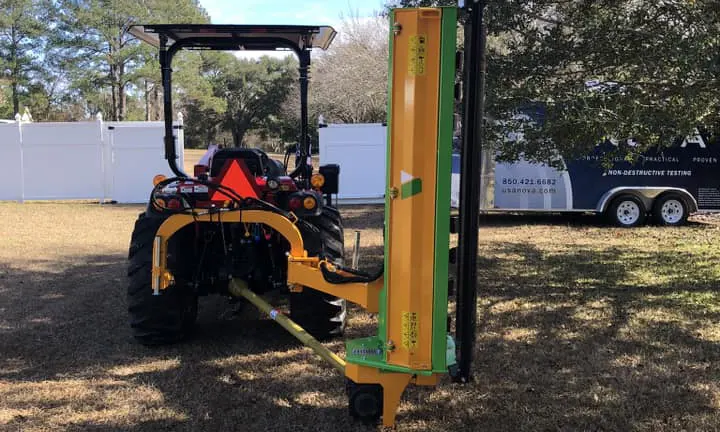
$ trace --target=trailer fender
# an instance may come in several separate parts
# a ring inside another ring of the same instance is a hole
[[[662,194],[668,192],[674,192],[684,197],[690,213],[698,211],[698,205],[696,199],[687,190],[682,188],[656,186],[624,186],[611,189],[604,194],[600,199],[596,207],[596,212],[603,213],[606,211],[613,199],[621,194],[631,194],[636,196],[643,201],[643,203],[647,209],[651,209],[655,199]]]

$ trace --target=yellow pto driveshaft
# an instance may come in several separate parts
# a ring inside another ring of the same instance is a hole
[[[233,296],[245,298],[256,307],[275,321],[301,342],[310,348],[321,357],[331,363],[332,366],[345,376],[345,370],[346,362],[331,351],[297,324],[281,312],[274,308],[267,302],[247,288],[245,282],[232,279],[229,284],[229,291]]]

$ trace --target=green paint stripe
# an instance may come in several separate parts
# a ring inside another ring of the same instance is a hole
[[[387,192],[391,184],[391,148],[392,112],[393,68],[394,38],[393,25],[395,21],[395,11],[391,10],[388,22],[390,27],[389,32],[388,80],[387,114],[386,129],[387,134],[386,147],[386,179],[384,240],[384,268],[388,270],[389,266],[390,249],[388,240],[390,236],[389,231],[391,210],[390,212],[391,198]],[[379,296],[378,331],[378,337],[383,344],[387,341],[387,286],[388,280],[385,274],[383,288]],[[383,360],[387,360],[386,353]]]
[[[401,185],[401,199],[409,198],[422,192],[422,182],[420,178],[415,178]]]
[[[442,11],[441,34],[441,53],[438,125],[438,140],[435,225],[435,254],[433,308],[432,358],[432,371],[443,373],[447,371],[446,359],[448,302],[449,256],[449,235],[451,176],[451,156],[454,114],[455,55],[456,51],[457,11],[456,7],[444,7]]]
[[[389,364],[383,361],[375,361],[367,359],[358,359],[353,361],[350,363],[357,364],[363,366],[373,367],[385,372],[406,373],[404,374],[416,375],[429,376],[433,374],[433,370],[418,370],[395,365]]]

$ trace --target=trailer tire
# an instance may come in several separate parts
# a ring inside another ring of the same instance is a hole
[[[159,345],[177,342],[188,336],[194,326],[197,315],[197,296],[185,286],[173,285],[162,291],[160,295],[153,295],[151,284],[153,244],[156,232],[165,219],[161,217],[150,217],[142,213],[136,221],[130,244],[128,258],[129,262],[127,274],[129,281],[127,292],[128,312],[133,335],[137,341],[144,345]]]
[[[636,227],[642,225],[645,221],[647,211],[642,201],[634,195],[630,194],[625,194],[619,196],[613,200],[607,212],[608,217],[612,223],[620,227],[627,228]]]
[[[656,224],[664,226],[680,226],[686,224],[689,214],[688,206],[685,200],[681,195],[674,193],[666,193],[655,199],[653,206],[653,218]]]
[[[346,327],[347,313],[346,300],[313,289],[305,286],[301,292],[290,292],[290,318],[318,340],[325,340],[342,335]],[[333,208],[325,207],[320,216],[306,219],[319,230],[320,240],[319,250],[308,250],[309,256],[322,256],[331,261],[342,264],[344,257],[344,244],[342,220],[340,214]]]

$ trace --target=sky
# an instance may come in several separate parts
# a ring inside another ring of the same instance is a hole
[[[360,17],[368,17],[382,10],[384,0],[241,0],[201,0],[201,4],[210,15],[213,23],[220,24],[292,24],[315,25],[330,25],[337,27],[342,21],[342,17],[353,15]]]
[[[360,19],[370,17],[383,10],[384,0],[199,0],[210,16],[213,24],[286,24],[309,25],[330,25],[337,30],[341,29],[343,19],[356,16]],[[289,53],[249,52],[238,51],[234,53],[237,57],[253,59],[263,55],[269,55],[273,57],[285,57]]]

